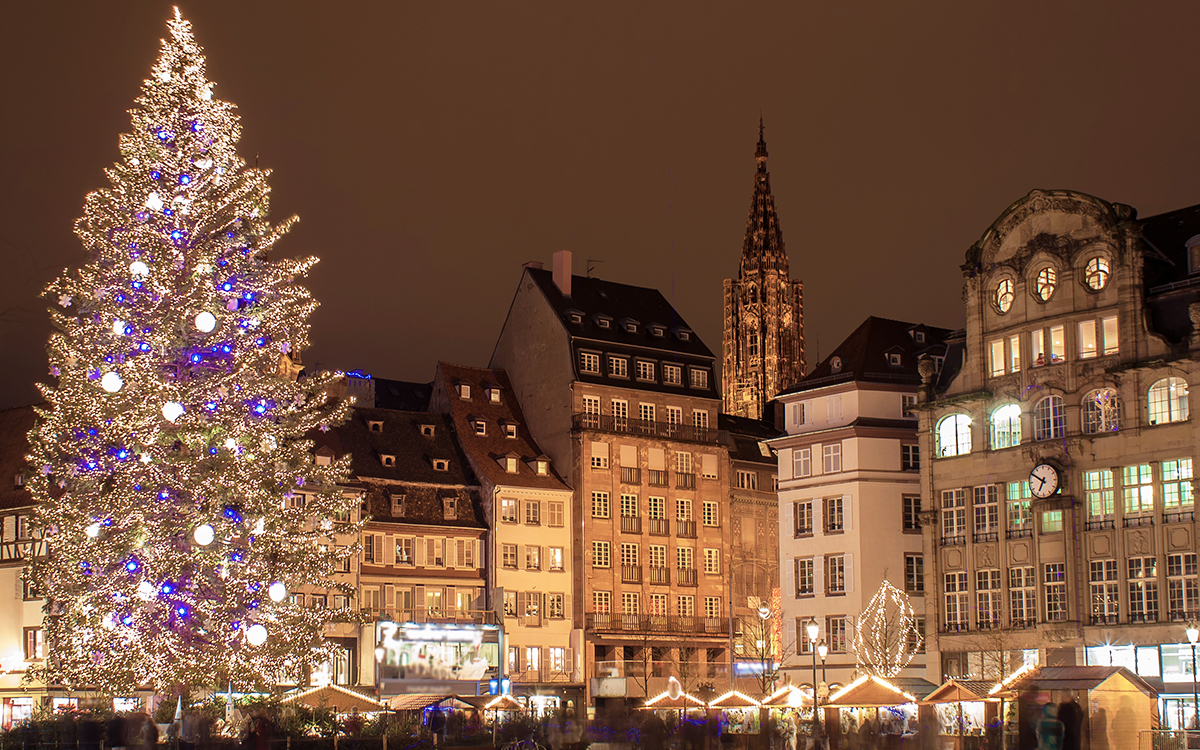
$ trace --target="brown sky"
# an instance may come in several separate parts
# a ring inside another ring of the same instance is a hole
[[[720,352],[721,280],[735,273],[751,193],[758,114],[766,119],[772,183],[794,274],[803,279],[810,355],[828,351],[870,314],[959,328],[962,255],[1007,205],[1035,187],[1076,189],[1135,206],[1143,216],[1200,202],[1200,64],[1198,3],[598,2],[204,2],[181,5],[206,51],[218,96],[238,104],[244,124],[243,155],[273,169],[275,218],[298,212],[302,221],[279,249],[323,258],[309,282],[322,306],[313,319],[315,348],[305,360],[402,379],[431,380],[437,359],[485,366],[524,262],[573,249],[579,274],[590,257],[603,278],[660,288],[715,352]],[[31,402],[45,370],[46,313],[37,292],[56,272],[83,259],[71,229],[87,191],[102,186],[140,81],[149,74],[171,4],[127,2],[10,3],[0,33],[2,179],[0,183],[0,406]]]

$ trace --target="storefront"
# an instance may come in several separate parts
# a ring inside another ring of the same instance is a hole
[[[499,676],[500,630],[497,626],[470,624],[397,623],[384,621],[376,624],[376,655],[378,660],[381,695],[447,693],[478,694],[480,683]]]

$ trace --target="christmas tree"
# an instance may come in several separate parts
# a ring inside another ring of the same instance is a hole
[[[86,264],[64,274],[47,288],[56,330],[47,347],[53,384],[41,386],[46,402],[31,438],[32,492],[40,504],[37,523],[49,540],[50,556],[33,570],[47,600],[45,625],[50,659],[32,678],[121,695],[145,685],[160,691],[206,685],[265,686],[290,682],[332,654],[322,630],[335,613],[293,604],[291,593],[299,588],[336,589],[330,577],[357,542],[358,525],[348,522],[355,501],[335,489],[348,467],[341,461],[314,463],[306,433],[344,421],[350,404],[330,397],[335,374],[299,378],[298,354],[308,343],[308,318],[317,304],[299,283],[317,259],[271,260],[267,253],[295,221],[268,222],[268,171],[247,167],[235,150],[241,130],[232,104],[213,98],[201,49],[177,9],[157,62],[131,110],[132,131],[120,138],[121,160],[106,172],[111,186],[89,194],[75,231],[84,244]]]

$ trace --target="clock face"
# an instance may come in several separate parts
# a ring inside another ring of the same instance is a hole
[[[1031,495],[1038,498],[1046,498],[1054,494],[1059,489],[1059,478],[1057,470],[1049,464],[1039,464],[1032,470],[1029,478]]]

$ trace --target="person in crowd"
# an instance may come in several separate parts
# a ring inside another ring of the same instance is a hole
[[[108,747],[112,750],[125,750],[127,741],[126,737],[127,731],[127,723],[123,714],[116,713],[109,719],[106,729],[106,738]]]
[[[147,718],[142,725],[140,735],[142,750],[153,750],[157,747],[159,735],[157,727],[151,718]]]
[[[1037,726],[1036,732],[1038,741],[1037,750],[1062,750],[1064,730],[1063,723],[1057,719],[1058,708],[1056,704],[1049,702],[1042,707],[1042,717]]]
[[[1082,728],[1084,717],[1084,710],[1076,701],[1075,691],[1067,690],[1064,695],[1064,699],[1057,707],[1057,718],[1063,725],[1064,729],[1062,746],[1064,750],[1080,750]]]

